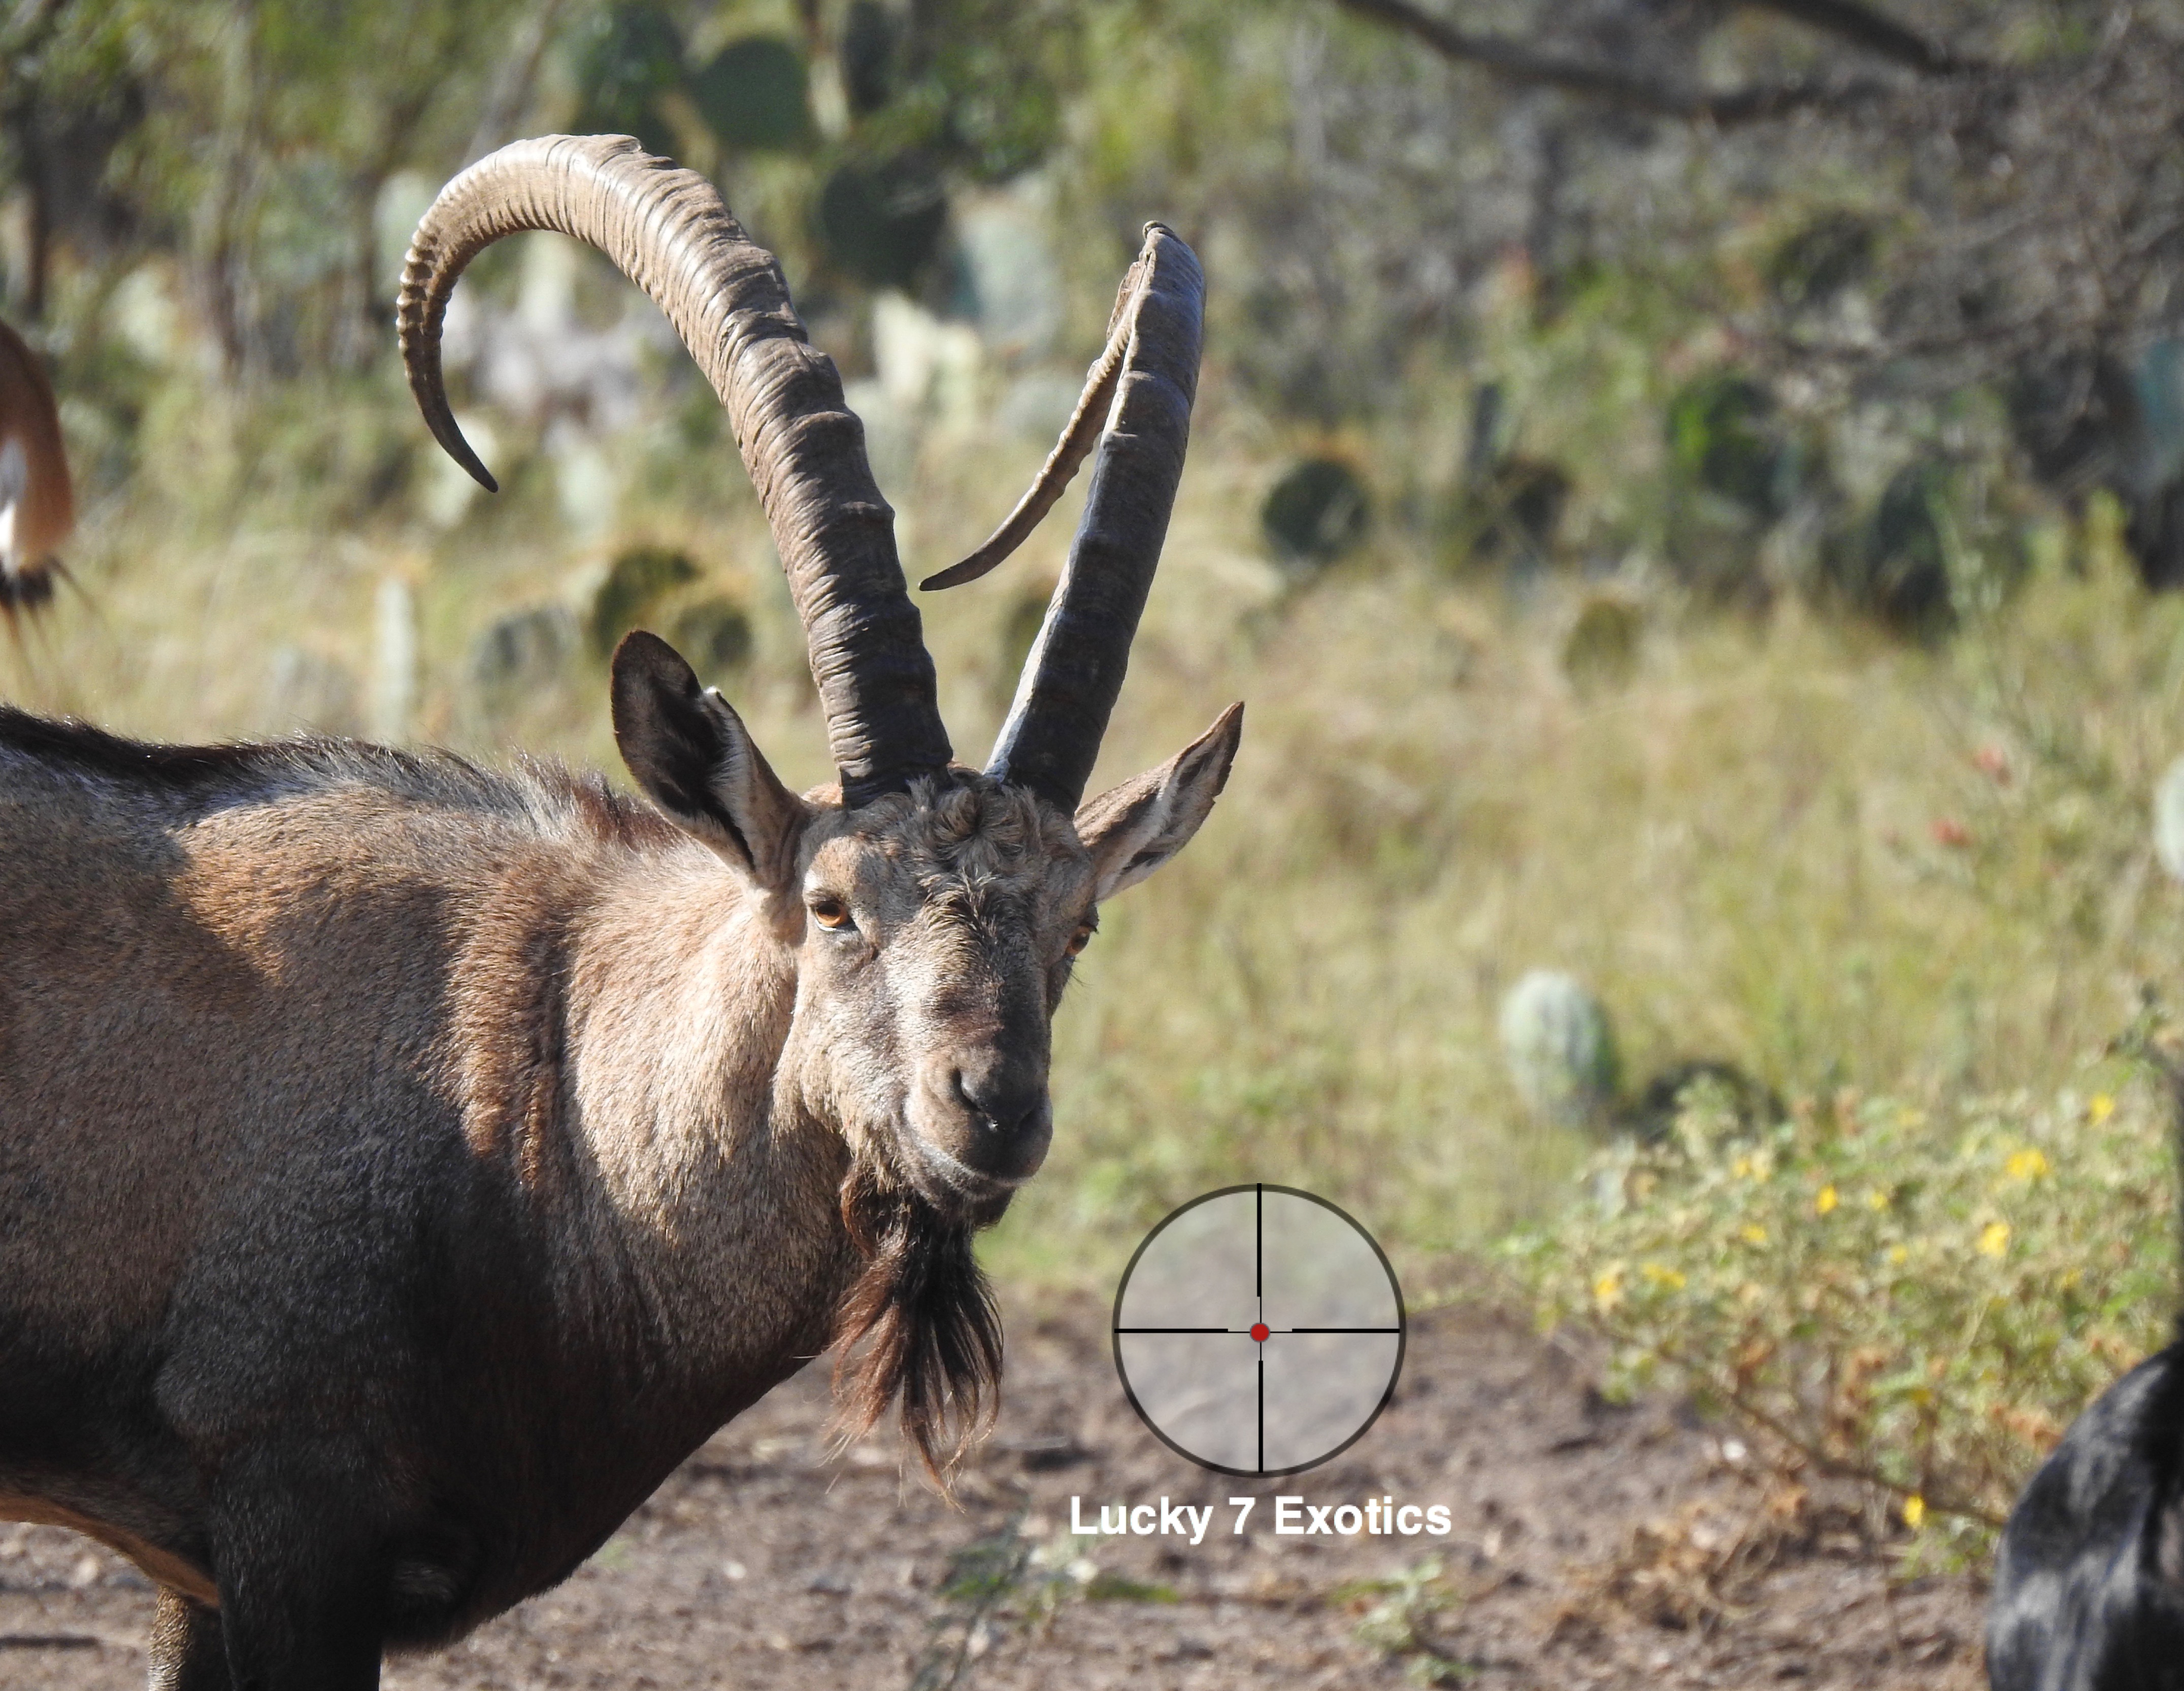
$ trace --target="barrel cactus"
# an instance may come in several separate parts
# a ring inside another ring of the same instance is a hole
[[[1499,1026],[1500,1038],[1512,1080],[1529,1109],[1542,1121],[1569,1127],[1600,1127],[1608,1121],[1618,1088],[1619,1066],[1611,1021],[1603,1003],[1574,976],[1559,971],[1534,970],[1524,975],[1502,1002]]]

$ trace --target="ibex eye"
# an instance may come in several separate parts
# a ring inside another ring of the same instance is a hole
[[[1092,924],[1085,924],[1079,926],[1074,932],[1067,946],[1067,954],[1072,957],[1080,955],[1089,944],[1095,930]]]
[[[813,917],[821,926],[830,930],[838,930],[851,925],[851,916],[848,907],[838,898],[822,896],[811,901],[808,907]]]

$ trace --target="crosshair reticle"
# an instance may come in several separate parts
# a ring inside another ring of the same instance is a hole
[[[1117,1370],[1129,1401],[1150,1430],[1177,1454],[1217,1472],[1272,1476],[1303,1471],[1331,1459],[1363,1434],[1393,1394],[1403,1357],[1406,1321],[1399,1285],[1379,1244],[1348,1214],[1318,1195],[1284,1186],[1255,1183],[1207,1193],[1170,1214],[1142,1242],[1126,1270],[1116,1299],[1113,1329]]]

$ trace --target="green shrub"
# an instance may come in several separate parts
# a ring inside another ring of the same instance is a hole
[[[1891,1098],[1803,1102],[1773,1129],[1753,1135],[1702,1090],[1689,1094],[1671,1143],[1649,1151],[1625,1147],[1595,1170],[1593,1196],[1551,1229],[1512,1245],[1550,1321],[1585,1321],[1613,1343],[1612,1390],[1665,1384],[1749,1423],[1776,1465],[1864,1480],[1889,1495],[1919,1555],[1952,1562],[1984,1554],[2020,1487],[2079,1410],[2128,1367],[2164,1342],[2176,1307],[2176,1187],[2168,1090],[2147,1065],[2114,1060],[2095,1072],[2093,1091],[1960,1100],[1933,1112]]]
[[[1773,394],[1757,381],[1732,372],[1721,372],[1696,382],[1680,393],[1669,405],[1666,427],[1670,458],[1677,471],[1696,487],[1743,510],[1758,521],[1770,522],[1786,512],[1801,465],[1795,446],[1784,436]]]
[[[1268,493],[1261,509],[1261,529],[1268,547],[1278,562],[1295,574],[1306,575],[1341,557],[1362,540],[1371,524],[1371,495],[1354,468],[1338,458],[1315,456],[1301,459],[1285,472]]]
[[[594,652],[602,658],[610,654],[623,634],[636,628],[670,591],[699,579],[702,572],[685,551],[670,546],[640,544],[624,549],[615,558],[594,595],[588,616],[588,634]]]
[[[688,81],[693,103],[714,133],[727,146],[758,149],[793,150],[809,145],[816,134],[808,96],[807,75],[802,57],[788,40],[769,35],[749,35],[730,42]]]

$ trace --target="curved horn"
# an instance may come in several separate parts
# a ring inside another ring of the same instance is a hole
[[[1071,481],[1105,428],[1128,341],[1127,311],[1140,267],[1134,265],[1126,276],[1111,316],[1106,344],[1088,372],[1086,384],[1057,444],[1025,494],[988,540],[962,561],[920,582],[921,591],[943,590],[982,578],[1012,555],[1046,516]]]
[[[660,305],[722,399],[762,504],[806,635],[845,803],[855,805],[946,765],[951,753],[938,708],[934,670],[904,582],[888,506],[868,468],[861,424],[848,410],[833,361],[810,347],[777,261],[748,238],[708,181],[645,153],[628,137],[548,137],[511,143],[470,167],[445,187],[420,223],[405,260],[397,322],[410,385],[437,440],[489,489],[496,485],[463,438],[448,406],[439,342],[447,302],[464,267],[491,242],[521,230],[554,230],[596,246]]]
[[[1023,512],[1050,507],[1084,449],[1070,449],[1103,384],[1113,391],[1085,507],[1069,555],[986,771],[1000,781],[1026,786],[1072,812],[1081,798],[1126,669],[1129,647],[1157,565],[1184,461],[1202,339],[1204,280],[1195,254],[1165,225],[1150,223],[1139,256],[1123,282],[1109,350],[1095,366],[1078,411],[1032,492],[977,560],[1008,536]],[[1118,354],[1118,370],[1103,383],[1110,354]],[[1058,481],[1039,504],[1049,477],[1062,465]]]

